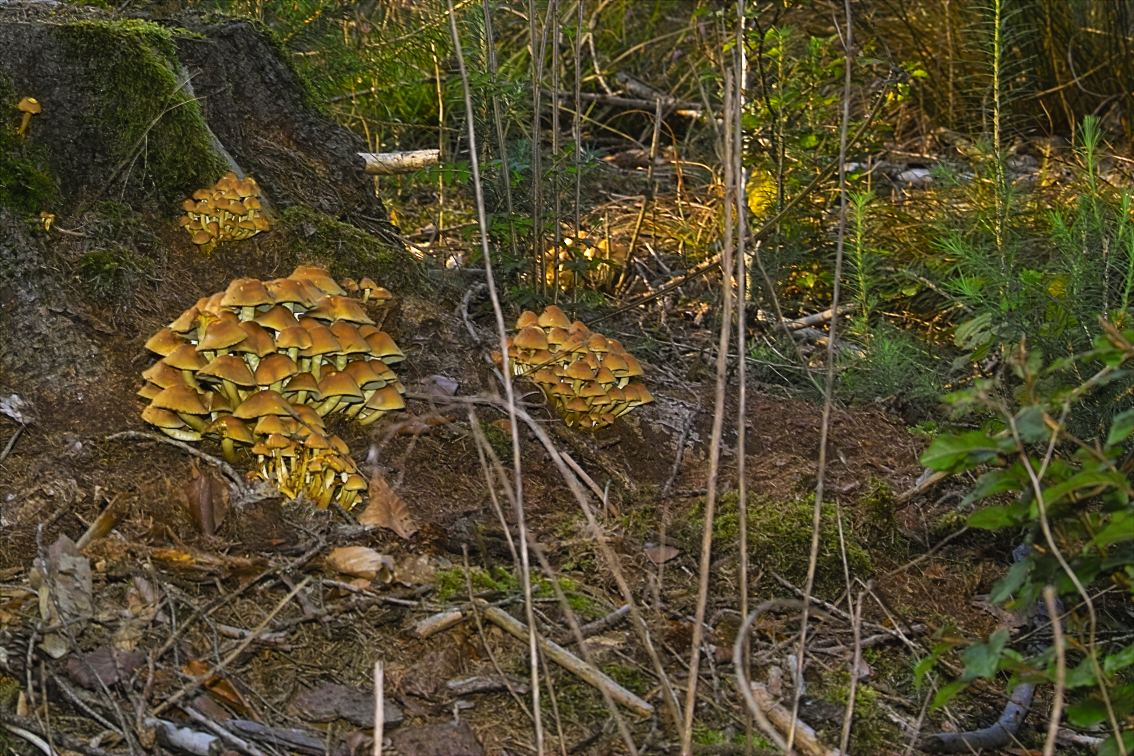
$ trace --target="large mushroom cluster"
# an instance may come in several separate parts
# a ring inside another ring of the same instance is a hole
[[[269,223],[261,213],[260,188],[253,177],[241,179],[231,172],[222,177],[213,187],[198,190],[181,205],[187,213],[179,219],[179,225],[189,233],[194,244],[207,254],[220,241],[236,241],[248,238],[260,232],[269,230]]]
[[[551,305],[540,315],[530,311],[523,312],[516,322],[517,331],[507,342],[510,363],[513,374],[525,376],[536,383],[569,426],[597,429],[612,424],[615,419],[639,405],[654,401],[646,386],[633,380],[644,373],[636,358],[624,349],[620,342],[591,331],[580,321],[571,322],[559,307]]]
[[[141,416],[173,438],[184,441],[217,440],[231,463],[246,450],[257,457],[257,476],[276,485],[287,496],[304,493],[322,509],[334,501],[349,509],[365,485],[344,442],[326,432],[324,417],[337,412],[367,425],[388,412],[404,408],[404,387],[390,368],[405,357],[389,335],[377,328],[362,306],[347,293],[358,292],[362,301],[389,299],[390,293],[367,279],[336,283],[322,267],[300,266],[289,277],[264,282],[249,278],[234,280],[225,291],[203,298],[147,341],[146,347],[161,358],[143,373],[146,383],[138,393],[151,402]]]

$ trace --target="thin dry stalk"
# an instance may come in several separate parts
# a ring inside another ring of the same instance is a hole
[[[512,440],[515,501],[518,532],[520,541],[521,577],[529,629],[529,649],[532,683],[532,705],[536,739],[536,750],[539,756],[544,755],[544,738],[539,701],[539,661],[534,612],[532,601],[530,567],[526,525],[523,508],[523,493],[517,411],[506,342],[507,331],[494,279],[491,252],[488,242],[488,228],[474,124],[475,120],[468,75],[465,63],[452,0],[447,0],[450,28],[460,75],[468,131],[471,169],[475,191],[478,221],[488,289],[493,306],[503,364],[503,376]],[[532,150],[538,153],[538,137]],[[535,120],[538,135],[538,116]]]
[[[384,733],[384,668],[382,660],[377,660],[374,666],[374,685],[375,695],[373,756],[382,756]]]
[[[826,355],[827,365],[815,499],[812,524],[813,530],[806,583],[798,652],[798,663],[793,693],[792,723],[797,719],[802,689],[803,673],[805,666],[806,642],[811,596],[817,564],[829,434],[835,375],[835,348],[839,318],[840,282],[845,243],[848,194],[846,180],[846,160],[849,130],[853,59],[853,23],[850,0],[844,0],[846,30],[843,36],[845,68],[838,161],[838,178],[840,201],[831,309],[832,313]],[[789,749],[795,735],[794,728],[787,738]]]
[[[1047,735],[1043,751],[1043,756],[1053,756],[1056,746],[1066,684],[1066,658],[1062,628],[1062,620],[1057,608],[1055,589],[1049,585],[1044,587],[1043,598],[1051,622],[1056,659],[1055,686],[1048,726]]]
[[[681,754],[691,753],[693,725],[705,613],[708,599],[713,530],[725,410],[729,344],[730,340],[733,299],[729,273],[732,269],[733,221],[732,209],[736,194],[733,179],[733,151],[739,146],[740,134],[726,127],[724,151],[726,166],[725,229],[721,268],[725,273],[722,279],[721,325],[718,348],[715,403],[710,452],[710,462],[702,538],[698,585],[698,597],[691,643],[692,647],[681,743]],[[733,74],[731,70],[726,73],[725,96],[725,112],[731,114],[735,105]]]
[[[737,439],[739,544],[740,550],[738,584],[740,595],[739,607],[742,618],[749,614],[748,591],[748,537],[746,451],[746,308],[747,297],[745,233],[747,227],[746,204],[742,199],[747,175],[743,165],[741,150],[735,151],[734,175],[736,179],[737,244],[736,274],[738,291],[737,318],[738,379]],[[735,129],[737,135],[742,134],[741,115],[743,111],[744,93],[747,89],[747,61],[745,40],[746,32],[744,0],[737,0],[737,38],[736,53],[739,76]],[[745,716],[746,754],[751,752],[752,736],[751,716]],[[751,669],[750,647],[745,643],[742,661],[747,671]]]

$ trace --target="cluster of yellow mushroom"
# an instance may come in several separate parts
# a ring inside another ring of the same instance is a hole
[[[645,386],[633,379],[644,374],[641,365],[618,341],[593,332],[579,321],[571,322],[559,307],[551,305],[540,315],[530,311],[523,312],[516,323],[517,333],[508,339],[508,354],[512,372],[535,382],[568,425],[596,429],[612,424],[615,419],[639,405],[654,401]]]
[[[544,275],[548,286],[557,286],[561,289],[582,288],[588,285],[595,289],[611,289],[617,276],[625,267],[628,254],[627,245],[605,238],[595,239],[584,230],[580,230],[577,237],[567,235],[563,236],[559,247],[550,246],[545,254]]]
[[[179,219],[179,225],[189,233],[194,244],[200,246],[202,252],[209,253],[219,241],[236,241],[248,238],[260,232],[269,230],[270,226],[261,212],[260,189],[253,177],[241,179],[231,172],[220,179],[213,187],[198,190],[181,205],[187,213]]]
[[[142,418],[178,441],[218,440],[230,463],[246,448],[257,457],[257,476],[271,482],[289,497],[304,493],[321,508],[335,502],[348,508],[366,486],[341,439],[326,434],[324,417],[336,411],[367,425],[388,412],[404,408],[404,387],[389,367],[405,358],[390,336],[377,328],[360,302],[348,295],[357,292],[363,302],[388,300],[391,294],[370,280],[335,282],[323,268],[301,265],[288,277],[264,282],[249,278],[234,280],[225,291],[203,298],[147,341],[146,347],[161,358],[142,374],[147,384],[137,393],[151,401]]]

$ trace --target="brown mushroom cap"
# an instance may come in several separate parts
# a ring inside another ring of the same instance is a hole
[[[535,325],[530,325],[521,329],[518,334],[514,337],[513,342],[517,348],[527,350],[548,350],[549,345],[545,332],[539,327]]]
[[[342,372],[351,376],[359,387],[364,390],[378,389],[384,387],[387,382],[372,366],[370,361],[363,359],[350,362]],[[381,361],[375,360],[376,365],[386,366]]]
[[[197,320],[199,313],[198,308],[194,306],[185,311],[167,326],[169,330],[175,333],[186,333],[192,331],[196,328]]]
[[[326,294],[337,296],[345,296],[346,292],[338,285],[325,269],[315,266],[299,265],[288,278],[295,280],[306,280]]]
[[[317,327],[307,331],[312,342],[310,346],[301,350],[300,355],[304,357],[315,357],[326,354],[337,352],[341,351],[341,345],[328,328],[324,327]]]
[[[566,369],[566,376],[577,381],[593,381],[596,376],[595,372],[588,366],[584,360],[577,360],[569,365]]]
[[[158,361],[148,368],[142,373],[142,377],[147,381],[157,385],[161,389],[167,388],[171,386],[186,383],[180,370],[173,367],[162,361]]]
[[[285,353],[275,353],[261,360],[255,372],[255,383],[260,386],[268,386],[272,384],[279,383],[299,373],[299,369],[295,362]]]
[[[297,373],[290,378],[280,393],[289,399],[295,394],[302,392],[306,392],[308,397],[316,402],[323,398],[317,382],[313,375],[309,373]]]
[[[305,308],[313,305],[322,294],[312,297],[312,292],[299,280],[283,278],[265,282],[264,286],[273,297],[275,303],[287,305],[300,305]]]
[[[365,337],[365,340],[370,348],[371,354],[379,358],[388,365],[403,361],[405,359],[405,355],[388,334],[382,330]]]
[[[17,106],[18,110],[25,113],[38,114],[42,112],[42,105],[34,98],[30,97],[26,97],[21,99]]]
[[[325,377],[319,382],[319,388],[325,398],[338,396],[346,400],[353,399],[359,401],[364,400],[364,394],[353,377],[346,372],[332,374]]]
[[[362,309],[357,302],[345,296],[326,295],[322,298],[307,312],[308,316],[322,320],[331,321],[345,321],[373,325],[374,321]]]
[[[350,323],[343,321],[337,321],[328,328],[340,344],[342,354],[370,353],[371,348],[367,342],[359,333],[358,329]]]
[[[259,419],[254,427],[253,431],[256,436],[261,436],[281,435],[286,436],[294,433],[294,421],[290,418],[286,418],[276,415],[265,415]]]
[[[236,323],[230,320],[218,318],[208,325],[202,338],[196,347],[198,351],[213,351],[228,348],[248,338],[248,334]]]
[[[269,414],[274,415],[290,416],[294,410],[280,393],[270,390],[261,390],[249,396],[233,413],[239,419],[250,419],[259,418]]]
[[[253,354],[257,357],[262,357],[276,351],[276,343],[266,329],[253,321],[245,321],[240,323],[240,327],[249,337],[245,340],[237,343],[231,347],[233,352]]]
[[[197,371],[198,376],[204,378],[214,378],[220,380],[226,380],[239,386],[252,386],[256,385],[253,375],[244,361],[235,355],[221,355]]]
[[[285,329],[278,333],[275,340],[276,346],[280,349],[306,349],[312,345],[312,338],[307,330],[297,325],[297,326]]]
[[[179,347],[188,343],[182,336],[167,327],[162,329],[145,343],[145,348],[162,356],[167,356]]]
[[[255,317],[254,321],[260,325],[277,333],[286,329],[299,326],[299,322],[288,308],[280,304],[276,304],[265,312]]]
[[[571,322],[563,311],[555,305],[550,305],[545,310],[538,318],[538,325],[545,328],[556,327],[566,329],[570,327]]]
[[[206,428],[204,435],[215,435],[241,443],[251,445],[254,441],[253,436],[244,422],[230,415],[226,415],[219,418]]]
[[[395,387],[389,385],[374,392],[366,402],[367,408],[384,412],[405,409],[405,401]]]
[[[178,370],[189,371],[197,371],[206,364],[205,360],[198,354],[194,345],[187,343],[168,354],[160,361]]]
[[[165,389],[153,399],[150,405],[160,409],[166,409],[180,414],[199,415],[209,415],[209,409],[202,403],[200,394],[187,385],[181,384],[171,386]]]
[[[521,330],[529,326],[538,326],[539,315],[531,311],[523,311],[516,321],[516,329]]]

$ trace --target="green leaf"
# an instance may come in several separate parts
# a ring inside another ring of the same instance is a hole
[[[1025,558],[1013,564],[1006,575],[994,585],[989,597],[991,603],[1002,603],[1011,597],[1025,582],[1032,560]]]
[[[958,679],[940,688],[932,703],[931,708],[935,710],[947,704],[950,700],[967,687],[971,681],[963,679]]]
[[[961,656],[966,666],[966,672],[972,675],[985,678],[991,678],[997,672],[1001,655],[1010,637],[1009,630],[998,630],[992,634],[987,642],[979,642],[969,647]]]
[[[1116,473],[1092,471],[1082,471],[1062,482],[1047,489],[1044,493],[1044,502],[1049,507],[1057,503],[1074,491],[1101,486],[1107,486],[1121,488],[1126,482],[1124,477],[1120,474]]]
[[[1104,661],[1103,668],[1105,673],[1110,674],[1126,667],[1134,665],[1134,644],[1131,644],[1117,653],[1108,655]]]
[[[1069,689],[1080,687],[1093,686],[1096,682],[1096,678],[1094,669],[1090,658],[1085,658],[1075,667],[1069,670],[1066,676],[1066,687]]]
[[[1134,431],[1134,409],[1130,409],[1115,416],[1113,419],[1106,442],[1108,446],[1112,446],[1122,442]]]
[[[1010,516],[1008,507],[1002,506],[990,506],[973,513],[968,519],[967,523],[970,527],[995,530],[1015,525],[1015,518]]]
[[[1036,406],[1029,406],[1020,410],[1016,417],[1016,429],[1025,443],[1037,443],[1047,441],[1049,437],[1050,432],[1044,420],[1044,408]]]
[[[982,464],[994,461],[1000,452],[1011,449],[1011,441],[1006,445],[1004,440],[993,439],[981,431],[973,431],[960,435],[951,435],[938,437],[923,454],[920,461],[923,465],[937,471],[960,472]]]
[[[1099,747],[1098,756],[1119,756],[1118,746],[1116,737],[1112,736]],[[1121,733],[1124,747],[1124,753],[1129,754],[1134,751],[1134,730]]]
[[[979,478],[972,491],[962,502],[961,507],[983,500],[997,493],[1019,490],[1026,487],[1029,483],[1022,465],[1017,464],[1005,470],[994,470],[986,473]],[[981,525],[975,527],[984,527],[988,529],[996,529]],[[974,524],[970,521],[970,525]]]
[[[1101,548],[1123,541],[1134,540],[1134,513],[1128,510],[1116,512],[1110,522],[1093,537],[1092,543]]]
[[[1068,721],[1077,727],[1090,728],[1103,722],[1108,717],[1105,705],[1101,699],[1093,697],[1068,706],[1066,712]]]

